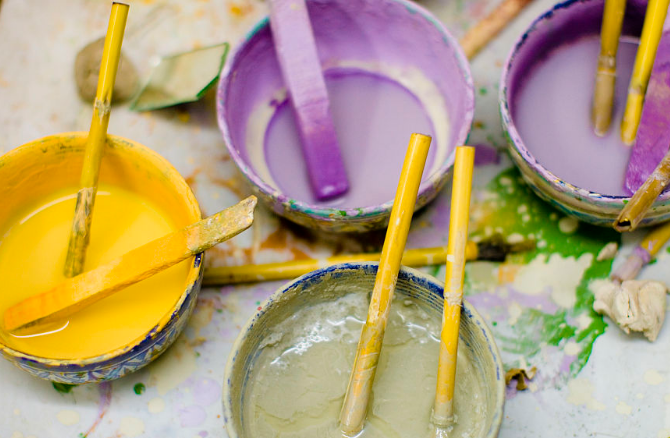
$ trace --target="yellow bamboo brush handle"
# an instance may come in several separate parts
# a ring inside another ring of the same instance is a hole
[[[431,137],[419,134],[412,134],[404,162],[382,251],[381,258],[370,303],[366,322],[363,327],[357,350],[356,356],[340,417],[341,431],[350,436],[358,434],[363,428],[370,396],[379,358],[392,299],[403,253],[430,144]]]
[[[452,187],[452,197],[444,295],[444,309],[437,379],[436,393],[432,419],[437,426],[443,427],[449,425],[453,418],[453,405],[458,344],[458,338],[463,290],[466,245],[468,234],[469,213],[473,170],[474,164],[474,147],[458,147],[456,151],[456,158],[454,166],[454,179]]]
[[[203,283],[206,286],[237,283],[291,279],[324,267],[344,263],[371,262],[380,260],[381,253],[368,253],[364,254],[356,254],[335,256],[323,259],[307,259],[265,264],[206,268]],[[401,264],[410,267],[420,267],[438,264],[442,264],[446,258],[447,250],[445,246],[429,248],[409,249],[404,252]],[[478,255],[478,247],[476,242],[468,241],[466,248],[466,260],[476,260]]]
[[[145,279],[242,232],[252,225],[256,198],[252,196],[229,208],[212,216],[139,247],[108,263],[69,279],[50,290],[24,300],[7,309],[4,315],[4,328],[8,331],[38,323],[46,323],[66,317],[116,292]]]
[[[93,114],[88,137],[86,143],[82,172],[70,237],[64,272],[67,277],[77,275],[83,271],[90,234],[91,221],[93,212],[101,161],[104,151],[111,107],[112,90],[115,82],[129,6],[124,4],[113,3],[111,15],[105,40],[96,96],[94,101]]]
[[[616,59],[626,4],[626,0],[606,0],[604,9],[601,33],[601,48],[598,63],[595,85],[592,115],[595,133],[600,136],[605,135],[611,123],[615,87],[616,71]]]
[[[649,79],[654,62],[670,0],[650,0],[647,7],[640,43],[637,53],[634,68],[629,87],[627,100],[621,127],[621,137],[623,142],[628,145],[633,145],[641,116],[644,99]]]
[[[614,228],[620,232],[633,231],[644,217],[645,214],[670,181],[670,152],[669,150],[654,171],[645,182],[635,193],[628,203],[622,210],[614,224]]]

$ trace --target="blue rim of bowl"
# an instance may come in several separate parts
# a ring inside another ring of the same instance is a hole
[[[221,72],[216,95],[217,120],[228,152],[243,174],[248,179],[266,196],[295,212],[302,213],[323,221],[342,221],[366,219],[388,214],[393,206],[393,199],[378,205],[354,208],[342,208],[324,207],[296,200],[284,194],[263,181],[238,153],[233,144],[228,126],[225,107],[226,96],[230,79],[231,69],[236,63],[247,42],[262,29],[269,24],[269,17],[266,16],[256,23],[235,47],[224,66]],[[465,122],[459,131],[457,145],[466,144],[474,116],[474,85],[468,61],[459,43],[433,14],[423,7],[405,0],[387,0],[403,5],[410,14],[419,13],[427,21],[438,29],[442,35],[444,41],[453,51],[460,71],[467,84],[468,99],[472,104],[465,115]],[[442,180],[448,173],[453,165],[455,157],[455,147],[449,154],[443,165],[421,183],[418,195],[420,197],[435,187],[439,187]]]
[[[229,390],[231,386],[231,377],[238,354],[250,331],[260,318],[267,312],[272,303],[279,301],[284,294],[299,286],[304,288],[320,281],[325,276],[333,273],[343,275],[348,271],[358,271],[362,270],[371,275],[376,275],[379,263],[375,262],[354,262],[334,265],[312,271],[297,278],[285,284],[276,290],[272,295],[262,302],[252,317],[242,326],[229,354],[224,371],[224,380],[222,393],[224,425],[228,425],[232,420],[233,416],[232,407],[232,395]],[[463,300],[462,310],[468,317],[482,332],[496,367],[496,377],[497,387],[495,404],[496,410],[489,429],[485,438],[493,438],[497,437],[503,419],[506,394],[505,374],[500,353],[491,330],[477,311],[467,300]],[[435,278],[416,269],[402,266],[398,277],[422,286],[439,296],[443,297],[444,284]],[[230,438],[239,438],[239,434]]]
[[[530,153],[522,139],[512,119],[511,112],[509,108],[507,84],[509,80],[510,69],[514,62],[517,53],[534,31],[545,21],[549,19],[558,11],[565,9],[577,3],[584,3],[601,0],[567,0],[551,7],[534,20],[517,40],[513,46],[507,58],[502,71],[499,90],[499,108],[504,129],[507,133],[515,150],[534,172],[538,173],[541,178],[559,192],[567,194],[577,199],[584,198],[591,200],[597,205],[616,208],[620,209],[630,197],[628,196],[607,195],[581,188],[563,180],[547,169]],[[654,204],[662,203],[670,199],[670,191],[661,194]]]
[[[70,372],[83,371],[93,365],[97,368],[106,368],[133,358],[152,347],[154,340],[167,328],[173,326],[176,322],[189,308],[190,302],[198,291],[204,274],[204,270],[202,265],[204,253],[200,253],[195,256],[192,268],[196,269],[194,281],[187,285],[178,300],[166,315],[170,315],[169,320],[164,317],[144,335],[139,337],[127,345],[99,355],[80,359],[69,359],[49,358],[30,354],[19,351],[7,346],[0,342],[0,352],[7,356],[20,361],[29,363],[34,367],[54,372]],[[149,148],[137,142],[118,136],[108,134],[111,143],[122,144],[126,147],[138,149],[144,153],[164,163],[165,167],[175,173],[183,181],[181,175],[168,160]],[[68,132],[48,136],[32,141],[9,152],[20,152],[19,148],[55,137],[73,136],[87,136],[88,132]],[[193,201],[197,202],[191,190],[184,181]]]

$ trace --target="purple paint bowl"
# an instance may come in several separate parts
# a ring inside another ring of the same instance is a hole
[[[507,137],[511,157],[530,186],[539,196],[564,212],[586,222],[603,226],[611,226],[624,206],[629,201],[630,197],[608,195],[585,189],[559,177],[549,169],[554,163],[547,160],[541,162],[531,152],[519,131],[515,118],[520,107],[518,102],[521,91],[534,70],[557,50],[586,37],[599,35],[601,26],[604,0],[568,0],[553,7],[535,20],[514,45],[503,70],[500,89],[500,109],[503,127]],[[639,0],[630,0],[626,6],[622,36],[640,37],[647,2]],[[670,193],[666,192],[658,198],[640,225],[653,225],[670,219]],[[612,127],[618,134],[620,119],[612,118]],[[589,163],[594,171],[602,164],[597,162]],[[533,143],[533,150],[550,146]],[[615,101],[615,107],[624,103]],[[593,61],[594,69],[597,60],[594,56]],[[576,161],[584,158],[573,156]]]
[[[465,143],[470,129],[474,110],[474,91],[468,63],[457,42],[434,16],[416,4],[403,0],[308,0],[307,5],[324,74],[336,76],[344,71],[358,71],[392,81],[404,88],[418,100],[435,132],[427,165],[416,206],[421,208],[433,199],[448,180],[453,163],[455,147]],[[217,97],[217,118],[229,153],[258,196],[271,206],[276,213],[304,226],[335,232],[361,232],[383,227],[388,223],[400,169],[388,169],[387,176],[392,183],[384,186],[391,194],[370,205],[331,207],[285,194],[274,181],[272,173],[272,160],[266,160],[266,143],[272,120],[287,99],[267,17],[258,23],[237,48],[222,71]],[[304,172],[304,160],[300,154],[289,165],[298,172]],[[363,176],[348,164],[349,179],[352,186]],[[386,171],[384,157],[380,157],[379,169]],[[405,148],[409,139],[409,133],[401,141]],[[363,140],[358,146],[364,152],[367,145]]]

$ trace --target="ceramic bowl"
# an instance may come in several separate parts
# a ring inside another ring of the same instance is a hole
[[[603,226],[611,226],[623,207],[631,197],[604,195],[578,187],[556,176],[532,155],[518,131],[514,119],[514,104],[516,95],[527,73],[543,59],[543,55],[563,45],[568,44],[581,37],[600,34],[604,0],[568,0],[553,7],[536,19],[515,43],[503,70],[500,86],[500,110],[503,127],[507,137],[511,157],[532,189],[542,198],[564,212],[585,222]],[[635,0],[627,2],[622,35],[640,36],[647,2]],[[653,225],[670,219],[670,192],[666,192],[658,198],[640,225]]]
[[[252,438],[245,435],[242,412],[243,400],[251,369],[267,338],[273,335],[272,327],[289,317],[298,309],[328,300],[333,300],[350,292],[352,288],[341,286],[350,285],[360,290],[372,290],[378,267],[378,263],[348,263],[332,266],[311,272],[282,287],[260,306],[258,311],[244,326],[234,344],[225,369],[223,393],[224,420],[230,438]],[[490,389],[483,395],[486,406],[485,431],[481,438],[495,438],[498,434],[502,419],[505,397],[504,371],[500,355],[491,332],[482,318],[468,302],[463,303],[459,335],[459,348],[466,348],[470,352],[474,369],[483,387]],[[419,302],[426,311],[434,313],[439,320],[443,311],[443,283],[417,270],[403,267],[400,271],[395,293],[399,296],[411,297]]]
[[[37,377],[66,384],[81,384],[116,379],[141,368],[160,355],[176,338],[184,328],[197,300],[204,270],[202,268],[203,254],[199,254],[191,260],[192,265],[186,278],[184,291],[172,309],[167,313],[145,334],[130,344],[99,356],[75,360],[54,359],[25,354],[0,343],[0,352],[17,367]],[[32,199],[38,199],[55,190],[54,181],[58,181],[64,187],[77,187],[86,143],[87,132],[59,134],[36,140],[19,147],[0,157],[0,200],[0,223],[7,221],[11,213]],[[101,166],[100,181],[116,185],[139,194],[153,201],[159,206],[171,205],[169,210],[176,224],[183,226],[201,219],[199,206],[187,183],[168,161],[144,146],[120,137],[108,135],[107,149]]]
[[[420,208],[432,200],[447,181],[453,164],[455,146],[465,144],[472,122],[474,107],[473,85],[468,63],[457,42],[434,16],[415,3],[403,0],[308,0],[307,5],[322,66],[326,72],[330,68],[355,68],[385,76],[408,89],[416,96],[423,96],[431,88],[430,97],[439,99],[438,112],[450,120],[451,129],[433,137],[434,163],[424,174],[416,208]],[[335,232],[365,231],[383,227],[388,223],[393,199],[377,205],[362,205],[357,208],[331,208],[310,204],[301,199],[293,199],[280,191],[273,182],[268,166],[264,161],[264,133],[270,119],[260,122],[258,117],[272,115],[284,88],[268,21],[266,17],[259,22],[239,45],[223,69],[218,87],[217,114],[220,128],[230,155],[257,194],[277,213],[304,226]],[[427,113],[433,111],[424,103]]]

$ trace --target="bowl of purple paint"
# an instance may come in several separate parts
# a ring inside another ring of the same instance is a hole
[[[536,19],[515,43],[504,67],[500,85],[500,109],[503,127],[507,136],[510,154],[526,181],[539,196],[564,212],[585,222],[610,227],[630,198],[631,191],[624,185],[631,149],[621,141],[620,126],[646,9],[646,1],[632,0],[627,3],[616,61],[617,71],[612,122],[604,136],[596,136],[591,119],[591,112],[600,43],[600,37],[604,0],[568,0],[553,7]],[[641,225],[652,225],[670,219],[670,192],[660,196],[647,214]]]
[[[276,213],[304,226],[335,232],[358,232],[381,228],[387,225],[406,149],[412,132],[419,132],[433,137],[416,208],[421,208],[433,199],[449,179],[456,146],[465,144],[471,126],[474,109],[473,85],[468,63],[457,42],[437,19],[422,7],[404,0],[307,0],[306,4],[330,105],[330,110],[349,187],[343,195],[324,200],[314,195],[293,108],[283,78],[268,18],[261,20],[236,48],[222,72],[217,91],[217,115],[220,128],[230,155],[254,190]]]

